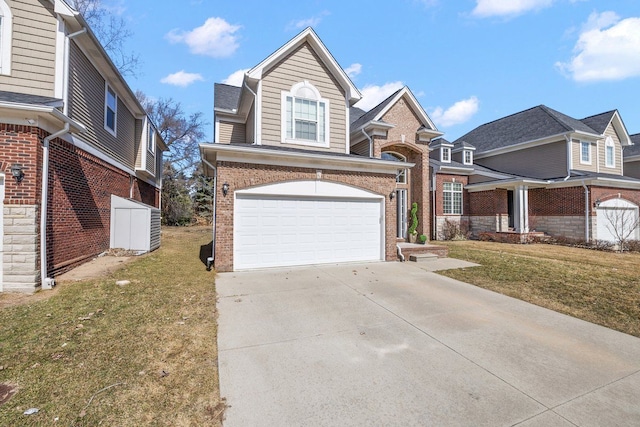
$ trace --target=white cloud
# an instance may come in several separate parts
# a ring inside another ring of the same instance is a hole
[[[288,30],[300,30],[304,29],[308,27],[315,27],[319,25],[325,16],[331,15],[328,11],[324,11],[319,14],[313,17],[308,18],[304,19],[296,20],[289,22],[286,28]]]
[[[372,85],[365,86],[361,91],[363,97],[355,106],[364,110],[367,111],[376,106],[400,88],[404,87],[404,83],[402,81],[388,82],[382,86]]]
[[[472,12],[472,15],[482,18],[495,16],[506,17],[514,17],[530,11],[543,9],[552,5],[555,0],[476,0],[476,6]]]
[[[235,86],[242,86],[245,73],[250,70],[248,69],[241,69],[234,72],[225,79],[222,80],[222,83]]]
[[[190,49],[191,53],[214,57],[217,58],[230,56],[239,48],[238,37],[235,33],[242,27],[237,25],[231,25],[222,18],[212,17],[207,19],[203,25],[190,31],[184,31],[175,29],[166,34],[165,38],[174,44],[179,43],[185,43]]]
[[[640,75],[640,17],[629,18],[622,20],[613,12],[594,13],[593,12],[583,26],[582,31],[574,48],[574,55],[568,62],[556,62],[556,67],[562,72],[579,82],[588,82],[608,80],[619,80]]]
[[[472,116],[476,114],[479,109],[479,101],[477,97],[473,96],[472,97],[456,102],[452,106],[445,110],[441,107],[436,107],[430,114],[430,116],[437,125],[441,127],[448,127],[459,124],[464,123],[469,120]]]
[[[355,64],[352,64],[344,70],[348,76],[352,79],[354,78],[361,73],[362,69],[362,65],[358,63],[353,63]]]
[[[173,85],[175,86],[186,87],[197,81],[203,81],[204,79],[202,75],[197,73],[188,73],[183,70],[174,73],[169,75],[161,79],[161,83]]]

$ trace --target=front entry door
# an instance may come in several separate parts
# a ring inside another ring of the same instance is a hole
[[[397,209],[397,237],[405,239],[407,236],[407,229],[408,225],[407,220],[408,211],[407,202],[407,189],[396,189]]]

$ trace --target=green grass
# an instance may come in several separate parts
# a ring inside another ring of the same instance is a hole
[[[220,425],[222,408],[218,387],[214,272],[207,272],[199,258],[200,246],[210,242],[210,228],[163,229],[162,248],[131,263],[109,276],[82,282],[65,284],[50,298],[0,310],[0,382],[17,388],[17,393],[0,407],[0,425],[18,426],[62,425],[67,426],[138,426],[143,425],[176,426]],[[39,408],[39,414],[26,416],[22,412],[31,407]],[[116,286],[115,281],[131,280],[129,286]]]
[[[451,257],[478,263],[481,267],[444,271],[440,274],[482,287],[635,336],[640,337],[640,276],[638,268],[640,264],[640,254],[617,253],[542,244],[520,245],[472,241],[444,242],[449,248]]]

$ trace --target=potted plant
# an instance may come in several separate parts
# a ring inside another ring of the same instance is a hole
[[[417,213],[418,207],[418,203],[414,202],[410,211],[411,217],[411,224],[408,230],[409,242],[412,243],[416,243],[418,232],[417,234],[418,220]]]

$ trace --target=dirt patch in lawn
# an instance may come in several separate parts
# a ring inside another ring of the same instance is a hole
[[[17,391],[17,388],[13,385],[12,384],[0,383],[0,406],[7,402]]]

